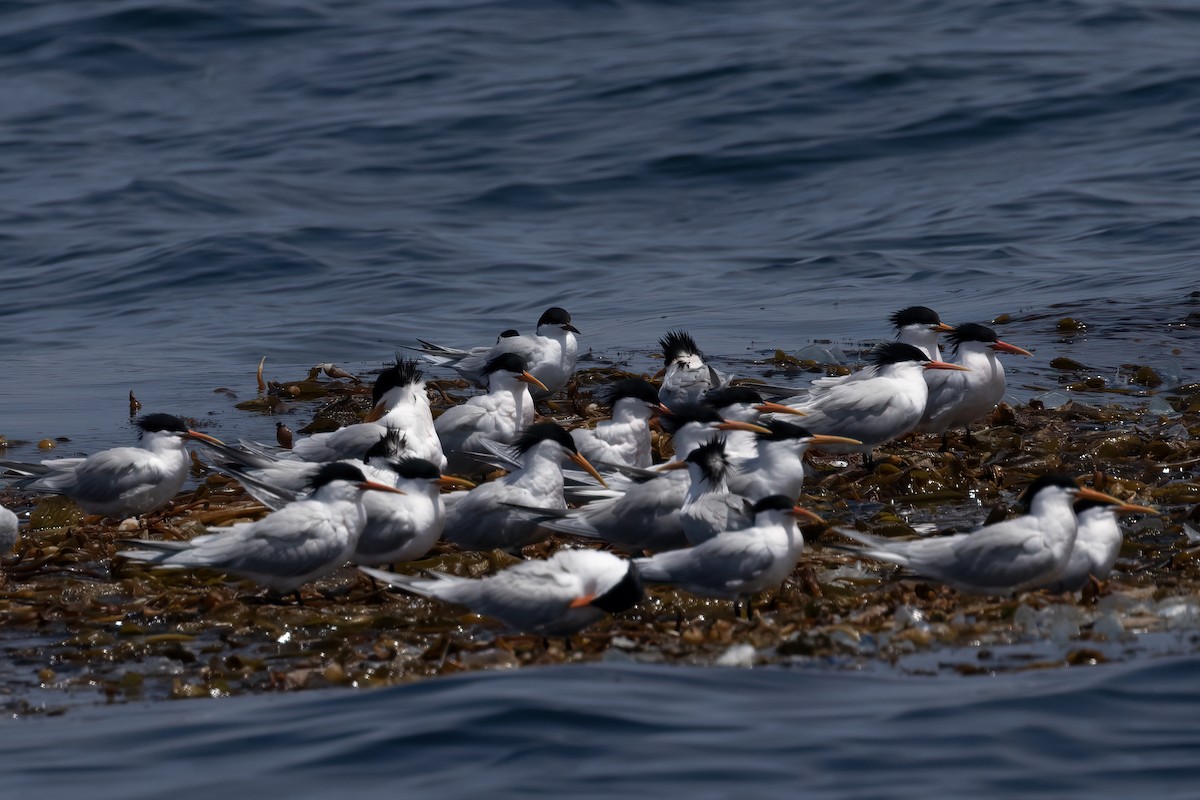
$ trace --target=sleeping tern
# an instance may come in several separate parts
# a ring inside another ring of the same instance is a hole
[[[612,407],[611,419],[598,422],[594,428],[577,428],[570,432],[580,452],[592,462],[648,469],[652,464],[650,421],[661,410],[657,389],[643,379],[631,378],[615,382],[597,393],[597,399]]]
[[[632,563],[608,552],[588,549],[562,549],[547,559],[526,560],[483,579],[462,578],[435,572],[427,579],[360,567],[363,572],[381,581],[418,595],[464,606],[478,614],[495,618],[514,631],[545,636],[568,636],[611,614],[630,608],[641,600],[643,593],[637,570]]]
[[[698,402],[705,392],[725,385],[728,381],[728,376],[723,375],[705,362],[703,354],[690,334],[681,330],[668,332],[659,342],[665,363],[659,398],[667,407]]]

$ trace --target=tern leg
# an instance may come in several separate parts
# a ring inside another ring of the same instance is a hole
[[[950,450],[948,435],[948,431],[943,433],[942,438],[942,443],[939,452],[946,452]]]
[[[863,465],[866,470],[873,473],[875,466],[875,461],[872,450],[863,454]]]
[[[971,431],[969,424],[965,424],[964,427],[966,432],[965,439],[966,445],[970,446],[974,444],[974,440],[972,436]]]

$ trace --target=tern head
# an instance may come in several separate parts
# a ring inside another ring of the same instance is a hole
[[[406,436],[400,428],[389,428],[363,455],[362,460],[368,463],[373,459],[384,458],[391,458],[399,454],[406,448]]]
[[[325,487],[334,486],[341,482],[349,483],[359,490],[375,490],[399,494],[404,494],[404,492],[384,484],[366,480],[365,476],[359,468],[344,462],[330,462],[322,465],[311,477],[308,486],[314,494]]]
[[[1123,501],[1104,493],[1089,488],[1081,488],[1073,476],[1063,473],[1049,473],[1039,477],[1030,484],[1020,497],[1020,502],[1028,509],[1032,510],[1035,504],[1045,497],[1064,495],[1077,501],[1089,500],[1104,504],[1123,505]]]
[[[380,403],[386,393],[395,388],[411,386],[420,383],[424,373],[418,368],[418,362],[414,359],[405,359],[397,355],[397,363],[381,372],[374,385],[372,395],[372,405],[374,406]]]
[[[752,514],[757,518],[759,514],[780,514],[820,524],[827,524],[820,516],[796,505],[794,500],[784,495],[772,495],[761,499],[754,504],[751,509]]]
[[[452,476],[443,475],[435,464],[427,460],[412,456],[388,460],[387,465],[401,480],[418,481],[424,481],[436,487],[455,487],[474,488],[475,484],[470,481]]]
[[[772,413],[778,413],[803,416],[804,412],[782,404],[763,400],[759,392],[748,386],[729,386],[710,390],[702,397],[701,402],[716,409],[724,415],[729,416],[730,410],[739,407],[755,411],[761,414]]]
[[[685,403],[663,411],[661,419],[664,430],[675,435],[686,425],[693,424],[709,429],[718,430],[744,430],[757,433],[767,430],[759,425],[736,421],[727,421],[710,406],[696,403]]]
[[[547,442],[558,444],[560,456],[577,464],[603,485],[607,485],[596,469],[577,449],[575,442],[567,431],[555,423],[539,423],[530,426],[520,437],[511,449],[518,458],[523,457],[540,445]]]
[[[506,338],[510,338],[517,337],[520,335],[519,331],[515,329],[507,329],[499,334],[497,338],[497,343],[499,343],[502,339]]]
[[[1141,513],[1158,514],[1157,510],[1146,506],[1123,503],[1119,505],[1114,505],[1108,502],[1089,498],[1076,499],[1073,505],[1073,509],[1076,515],[1080,516],[1085,513],[1101,509],[1115,513]]]
[[[680,330],[668,332],[659,342],[666,364],[680,363],[685,366],[701,366],[704,356],[689,333]]]
[[[700,473],[701,478],[713,486],[725,481],[732,469],[732,464],[726,452],[726,443],[724,437],[716,436],[705,443],[693,449],[684,460],[685,463],[695,465]]]
[[[767,429],[765,433],[756,434],[759,443],[789,442],[806,447],[810,445],[818,446],[836,444],[846,444],[859,445],[863,443],[859,440],[847,437],[819,434],[814,434],[803,426],[782,420],[775,419],[764,421],[760,424]]]
[[[607,551],[575,548],[565,548],[558,551],[549,559],[560,569],[577,577],[583,585],[585,593],[571,601],[570,608],[594,607],[611,615],[631,607],[639,602],[644,595],[640,576],[634,564]]]
[[[897,341],[887,341],[876,345],[867,356],[867,360],[879,370],[890,366],[911,363],[917,364],[926,369],[938,369],[962,371],[970,371],[966,367],[942,361],[933,360],[921,350],[913,345]]]
[[[916,327],[935,332],[951,332],[954,328],[942,322],[939,316],[933,309],[923,306],[911,306],[893,313],[889,318],[897,332],[910,327]]]
[[[548,388],[539,380],[527,371],[527,362],[523,357],[515,353],[504,353],[488,361],[482,370],[489,378],[496,373],[509,373],[515,381],[526,383],[535,386],[544,391],[549,392]]]
[[[139,439],[143,439],[148,434],[169,437],[185,437],[220,444],[224,444],[219,440],[206,434],[189,429],[187,425],[183,419],[166,413],[151,413],[139,417],[134,423],[139,429]]]
[[[956,355],[963,344],[976,342],[995,351],[1028,356],[1033,356],[1030,352],[1019,347],[1000,341],[994,330],[984,325],[973,323],[961,324],[947,336],[948,341],[953,343]]]
[[[555,326],[565,332],[569,332],[579,335],[580,331],[571,324],[571,316],[566,310],[560,307],[551,307],[544,312],[539,319],[537,325],[538,332],[542,333],[542,326]]]
[[[597,393],[599,400],[606,405],[615,406],[617,402],[627,399],[641,401],[652,409],[658,410],[660,403],[657,389],[646,380],[638,378],[621,379],[608,385]]]

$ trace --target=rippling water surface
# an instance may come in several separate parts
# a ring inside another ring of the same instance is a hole
[[[565,305],[600,358],[644,357],[667,327],[688,327],[708,351],[734,363],[819,339],[847,342],[888,335],[882,318],[904,304],[930,304],[953,322],[1014,315],[1002,336],[1039,354],[1013,372],[1012,391],[1025,398],[1056,386],[1048,359],[1067,354],[1108,375],[1126,363],[1153,363],[1173,381],[1194,380],[1200,160],[1200,14],[1191,3],[1078,0],[932,0],[720,3],[630,2],[158,2],[0,2],[0,293],[4,372],[0,432],[15,440],[67,434],[81,451],[127,442],[126,393],[133,388],[147,408],[213,418],[217,430],[268,437],[272,422],[235,411],[216,386],[253,391],[253,366],[267,354],[269,374],[290,378],[317,361],[374,367],[416,336],[471,346],[512,325],[528,331],[545,306]],[[1183,752],[1177,712],[1194,709],[1194,664],[1176,662],[975,683],[953,682],[952,697],[1035,691],[1035,700],[944,702],[942,681],[866,682],[846,676],[583,670],[466,679],[364,696],[336,693],[289,703],[274,698],[154,709],[130,718],[120,740],[133,749],[158,742],[169,765],[189,753],[266,752],[292,768],[280,784],[298,788],[319,764],[352,782],[359,769],[412,787],[425,744],[453,759],[469,756],[483,771],[529,761],[531,749],[489,749],[532,707],[521,735],[551,737],[559,775],[581,763],[597,788],[614,781],[690,782],[696,796],[718,796],[717,768],[615,751],[624,737],[663,745],[671,757],[729,753],[752,761],[772,786],[837,788],[841,780],[896,797],[938,779],[953,794],[968,759],[994,789],[1022,789],[1022,774],[1050,764],[1040,743],[1061,740],[1072,765],[1040,789],[1135,780],[1138,757],[1172,778],[1163,758]],[[591,679],[622,708],[649,690],[665,703],[659,716],[592,720],[552,709]],[[404,746],[353,751],[355,716],[386,702],[399,726],[409,702],[426,703],[427,728],[392,734]],[[107,761],[116,749],[47,721],[29,727],[56,744],[41,752]],[[1192,705],[1177,705],[1137,684],[1166,674]],[[843,716],[884,721],[837,750]],[[1168,726],[1144,739],[1136,723],[1144,701]],[[1063,338],[1054,323],[1068,314],[1088,322],[1087,334]],[[246,740],[226,726],[241,713],[261,738]],[[31,782],[53,768],[35,759],[21,774]],[[874,784],[863,763],[901,778]],[[1085,766],[1097,749],[1111,755],[1099,772]],[[297,740],[314,749],[284,755],[280,744]],[[432,707],[473,697],[441,718]]]

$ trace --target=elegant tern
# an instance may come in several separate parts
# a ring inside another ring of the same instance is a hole
[[[321,467],[313,478],[310,495],[256,521],[234,525],[185,541],[127,541],[137,549],[118,552],[123,558],[169,568],[208,568],[248,578],[281,593],[297,591],[301,585],[331,572],[350,558],[366,520],[363,493],[368,490],[399,494],[401,490],[366,480],[362,471],[349,464],[333,462]]]
[[[140,447],[120,447],[102,451],[87,457],[48,460],[33,464],[0,460],[0,466],[35,477],[22,485],[34,490],[66,495],[87,513],[113,517],[124,517],[143,514],[162,508],[180,491],[190,469],[190,458],[184,446],[185,439],[221,444],[217,439],[188,428],[183,419],[164,413],[152,413],[141,417],[134,423],[140,430]]]
[[[546,310],[539,319],[535,335],[520,335],[513,331],[505,331],[494,345],[465,351],[438,345],[419,339],[422,354],[434,364],[448,366],[470,381],[481,387],[485,386],[483,370],[486,364],[501,353],[514,353],[526,359],[528,371],[538,378],[547,389],[534,391],[533,396],[538,399],[563,388],[574,373],[578,354],[577,336],[581,332],[571,324],[571,315],[563,308],[553,307]]]
[[[839,532],[865,546],[861,548],[845,548],[873,558],[902,565],[919,576],[940,581],[964,593],[995,595],[1006,595],[1042,586],[1056,579],[1067,565],[1077,535],[1077,519],[1071,504],[1077,500],[1088,500],[1120,506],[1123,501],[1092,489],[1080,488],[1071,476],[1050,473],[1038,478],[1026,490],[1024,497],[1029,513],[983,527],[973,532],[915,540],[895,540],[868,535],[855,530],[839,528]]]
[[[562,549],[547,559],[523,561],[493,575],[480,579],[468,579],[435,572],[427,579],[360,567],[363,572],[374,578],[415,594],[467,607],[474,613],[495,618],[514,631],[545,636],[570,635],[603,618],[605,614],[614,614],[636,605],[643,595],[637,569],[632,563],[608,552],[588,549]]]
[[[1114,505],[1086,499],[1078,499],[1073,506],[1077,519],[1077,534],[1066,566],[1046,587],[1055,591],[1073,591],[1083,588],[1091,579],[1102,580],[1108,577],[1118,557],[1123,541],[1123,534],[1117,518],[1117,514],[1138,513],[1157,513],[1154,509],[1144,506],[1130,504]]]
[[[942,451],[949,449],[947,433],[950,428],[962,425],[966,431],[966,442],[971,443],[970,423],[991,412],[1005,392],[1005,369],[996,354],[1001,353],[1032,356],[1029,351],[999,340],[994,330],[981,324],[968,323],[959,326],[946,337],[954,344],[955,363],[967,368],[967,371],[941,371],[927,372],[925,376],[929,391],[925,412],[915,431],[942,435]]]
[[[611,419],[598,422],[594,428],[577,428],[570,432],[580,452],[592,462],[648,469],[652,464],[650,421],[661,409],[657,389],[643,379],[631,378],[615,382],[597,394],[600,401],[610,406],[612,410]]]
[[[793,399],[786,404],[805,412],[804,426],[813,432],[857,439],[861,444],[826,444],[821,449],[827,452],[862,452],[867,468],[873,465],[871,450],[907,433],[918,424],[925,409],[928,393],[924,372],[931,369],[965,371],[967,367],[929,359],[923,351],[911,345],[899,342],[884,342],[874,347],[868,358],[870,365],[855,373],[832,380],[826,379],[816,382],[808,394]]]
[[[725,385],[728,381],[728,376],[723,375],[705,362],[703,354],[690,334],[682,330],[669,332],[659,341],[665,363],[659,395],[660,402],[672,407],[686,403],[697,403],[705,392]]]
[[[893,313],[889,318],[896,331],[896,340],[916,347],[924,352],[931,360],[938,361],[942,358],[938,340],[939,334],[954,331],[953,327],[942,322],[939,316],[933,309],[922,306],[911,306]]]
[[[483,438],[507,445],[515,442],[521,432],[532,424],[535,414],[534,404],[529,387],[547,388],[527,370],[525,359],[514,353],[503,353],[490,360],[483,370],[489,393],[468,398],[464,403],[448,408],[435,420],[434,425],[447,457],[446,471],[457,474],[472,475],[486,471],[486,467],[467,453],[480,449]]]

